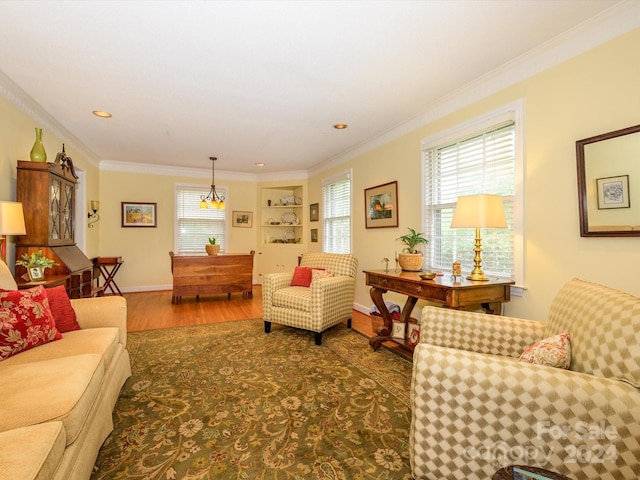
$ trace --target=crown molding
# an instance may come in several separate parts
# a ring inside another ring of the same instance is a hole
[[[100,171],[107,171],[148,174],[187,177],[198,177],[211,178],[212,170],[208,168],[201,168],[154,165],[131,162],[126,162],[107,160],[102,160],[100,163]],[[216,179],[239,181],[255,182],[259,179],[256,174],[232,172],[221,170],[216,170],[215,175]]]
[[[96,167],[99,167],[99,157],[52,116],[17,84],[4,73],[0,70],[0,94],[20,110],[35,121],[39,127],[49,131],[62,140],[67,147],[79,153],[92,164]]]
[[[310,176],[316,175],[412,132],[443,117],[539,73],[633,30],[640,27],[640,2],[632,0],[624,0],[573,28],[557,36],[498,68],[459,88],[433,103],[427,111],[409,120],[374,138],[313,166],[309,170]]]

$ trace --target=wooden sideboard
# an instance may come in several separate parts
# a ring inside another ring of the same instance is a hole
[[[232,292],[241,292],[244,297],[252,297],[254,250],[247,254],[233,253],[223,253],[216,255],[183,255],[170,252],[173,286],[172,303],[180,302],[183,296],[196,296],[197,301],[200,295],[211,294],[220,294],[227,293],[229,299]]]

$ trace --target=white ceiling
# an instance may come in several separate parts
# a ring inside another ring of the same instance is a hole
[[[341,157],[423,114],[460,88],[522,56],[619,3],[611,0],[566,0],[296,1],[0,1],[0,70],[101,161],[139,163],[160,166],[210,168],[209,156],[217,156],[216,171],[266,173],[308,170]],[[108,110],[114,117],[105,121],[90,114],[94,110]],[[349,128],[341,131],[331,128],[335,123],[347,123]],[[261,170],[253,163],[265,162]]]

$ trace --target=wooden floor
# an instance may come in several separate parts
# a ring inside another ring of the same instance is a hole
[[[261,285],[254,285],[252,298],[244,298],[240,293],[232,294],[230,301],[226,294],[220,295],[201,296],[198,302],[194,297],[183,297],[182,303],[171,304],[171,291],[164,291],[125,293],[124,296],[127,300],[128,318],[128,332],[183,326],[199,325],[220,322],[258,318],[262,318],[262,306]],[[372,322],[369,316],[354,310],[352,318],[352,328],[369,338],[375,335],[372,326]],[[383,345],[410,359],[412,354],[402,349],[397,348],[392,342]]]

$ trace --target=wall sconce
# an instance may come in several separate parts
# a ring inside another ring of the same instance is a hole
[[[88,222],[88,228],[93,228],[93,223],[97,222],[100,218],[97,212],[98,212],[99,208],[99,201],[94,201],[93,199],[90,203],[90,210],[91,210],[88,214],[88,218],[93,220]]]
[[[0,258],[6,262],[6,235],[25,235],[26,233],[22,203],[18,202],[0,202]]]

